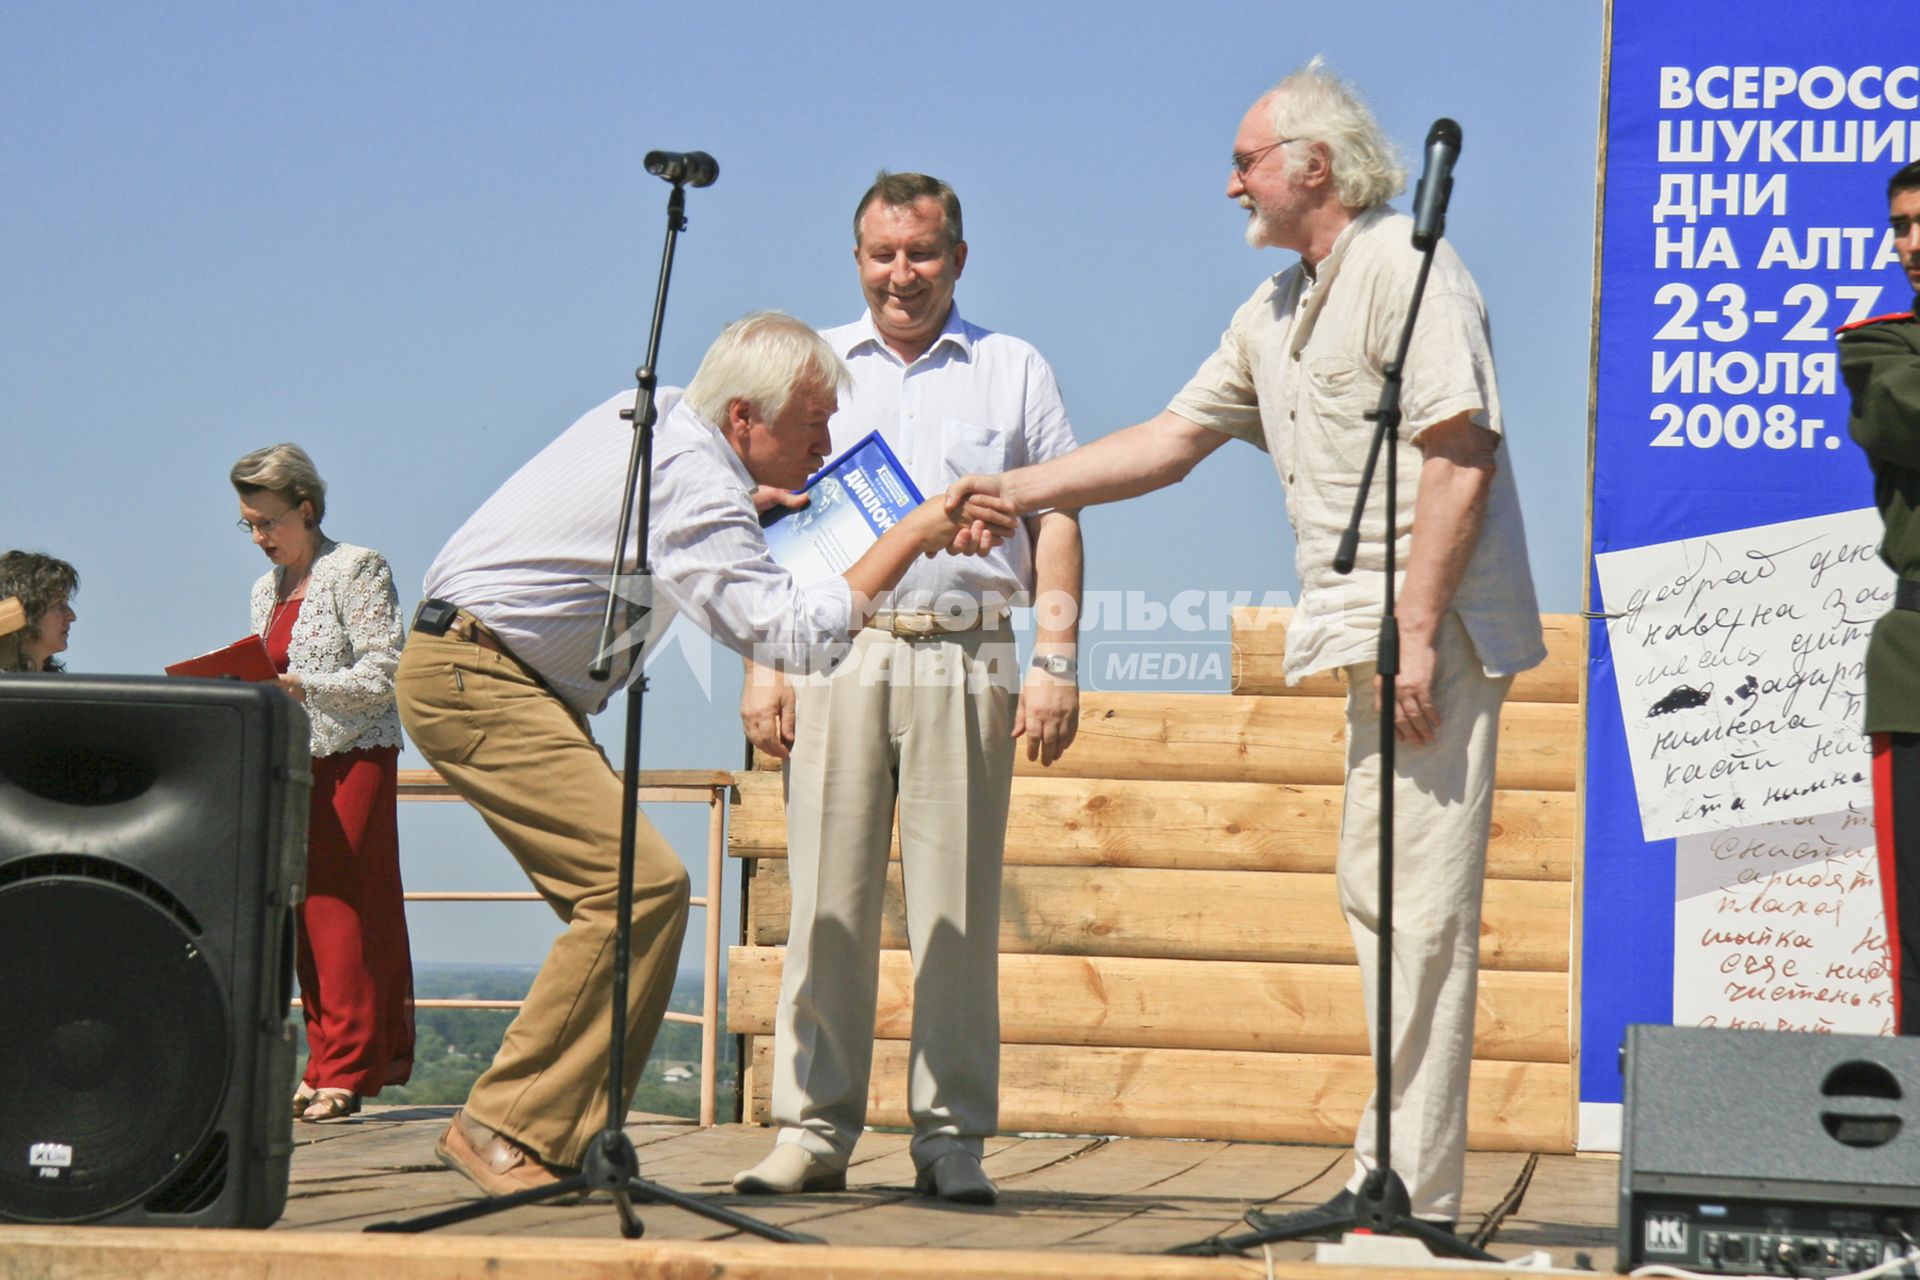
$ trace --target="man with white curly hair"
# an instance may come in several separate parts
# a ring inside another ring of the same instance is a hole
[[[1261,97],[1244,115],[1234,141],[1226,194],[1248,210],[1248,243],[1298,252],[1300,261],[1259,285],[1195,376],[1159,416],[1049,462],[995,476],[970,476],[949,488],[950,504],[970,494],[1002,494],[1019,511],[1116,501],[1172,484],[1234,436],[1270,452],[1286,492],[1301,592],[1285,641],[1288,680],[1335,668],[1347,676],[1347,782],[1338,869],[1340,900],[1353,934],[1370,1010],[1377,981],[1379,759],[1375,654],[1384,600],[1385,488],[1375,486],[1356,571],[1344,577],[1331,568],[1368,452],[1384,367],[1394,358],[1421,257],[1410,245],[1412,220],[1384,203],[1404,189],[1404,170],[1364,103],[1315,59]],[[1482,895],[1500,707],[1512,677],[1545,657],[1494,372],[1488,320],[1476,286],[1449,243],[1439,243],[1403,377],[1396,552],[1403,575],[1396,604],[1402,663],[1393,690],[1397,752],[1391,1164],[1407,1184],[1414,1216],[1450,1228],[1460,1212]],[[1375,1161],[1373,1098],[1359,1125],[1354,1174],[1329,1209],[1348,1209]]]

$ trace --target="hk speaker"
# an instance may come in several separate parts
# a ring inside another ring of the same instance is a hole
[[[303,890],[309,778],[306,714],[276,688],[228,681],[25,674],[0,677],[0,1221],[260,1227],[280,1217],[287,1192],[295,1044],[288,1009],[292,986],[295,906]]]
[[[1639,1025],[1629,1028],[1623,1063],[1625,1078],[1618,1259],[1621,1268],[1660,1262],[1708,1273],[1821,1276],[1861,1270],[1901,1256],[1920,1232],[1920,1039]]]

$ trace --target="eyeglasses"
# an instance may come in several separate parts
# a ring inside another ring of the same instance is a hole
[[[297,504],[269,520],[256,523],[243,518],[236,521],[236,528],[248,536],[264,536],[272,532],[275,527],[290,516],[302,510],[302,506]]]
[[[1294,138],[1285,138],[1257,150],[1245,153],[1234,153],[1231,157],[1231,165],[1237,175],[1243,180],[1260,160],[1270,152],[1300,139]]]

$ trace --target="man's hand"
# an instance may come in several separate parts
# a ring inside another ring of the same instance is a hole
[[[1437,663],[1436,652],[1431,643],[1411,637],[1403,632],[1400,647],[1400,672],[1396,679],[1394,715],[1394,731],[1397,742],[1425,745],[1433,742],[1442,723],[1433,705],[1432,689]],[[1379,710],[1383,681],[1377,674],[1374,681],[1375,711]]]
[[[753,490],[752,501],[756,512],[762,515],[777,507],[796,509],[807,506],[811,498],[807,494],[789,491],[772,486],[759,485]]]
[[[1405,580],[1394,611],[1399,625],[1401,667],[1393,693],[1396,741],[1422,745],[1432,743],[1442,723],[1433,706],[1433,686],[1437,663],[1435,641],[1478,542],[1497,465],[1498,438],[1464,412],[1422,429],[1413,440],[1423,453]],[[1376,677],[1376,710],[1383,692]]]
[[[756,750],[776,760],[788,760],[795,733],[795,694],[791,684],[779,670],[760,666],[747,659],[741,703],[741,719],[746,736]]]
[[[982,498],[1000,500],[1004,495],[1003,476],[970,474],[952,483],[946,492],[944,500],[945,508],[950,515],[968,508],[969,504]]]
[[[945,549],[951,555],[984,555],[1003,541],[982,525],[967,523],[960,526],[954,531],[952,539]],[[929,558],[938,552],[927,552]]]
[[[996,498],[976,498],[967,502],[954,512],[950,512],[942,498],[933,498],[925,501],[904,519],[913,532],[923,554],[930,556],[946,551],[956,554],[982,554],[1012,537],[1016,528],[1016,519],[1007,504]]]
[[[1073,678],[1054,676],[1034,667],[1029,670],[1014,716],[1013,738],[1026,737],[1027,758],[1048,767],[1063,754],[1077,735],[1079,696],[1078,684]]]

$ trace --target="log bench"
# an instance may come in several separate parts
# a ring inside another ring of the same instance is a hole
[[[1333,878],[1344,768],[1344,680],[1336,671],[1287,687],[1280,671],[1288,610],[1242,608],[1233,613],[1233,694],[1084,693],[1078,740],[1049,770],[1018,756],[1007,839],[1000,938],[1002,1130],[1346,1144],[1373,1083],[1359,975]],[[1574,1117],[1573,936],[1584,627],[1575,615],[1544,617],[1550,658],[1518,679],[1504,708],[1485,901],[1468,1141],[1477,1150],[1570,1152]],[[790,898],[779,764],[762,759],[737,775],[727,847],[743,868],[742,944],[729,951],[727,1027],[744,1038],[743,1117],[768,1123],[773,1024]],[[895,832],[883,934],[869,1124],[906,1126],[906,1052],[913,1008]]]

